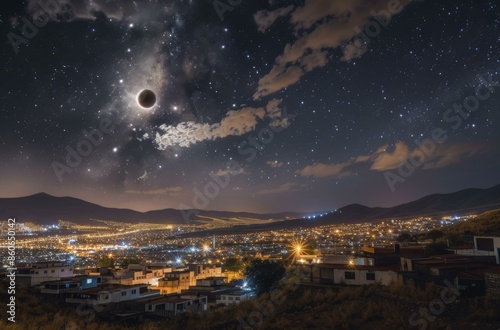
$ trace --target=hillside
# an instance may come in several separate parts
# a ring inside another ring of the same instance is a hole
[[[500,207],[500,185],[485,189],[469,189],[447,194],[432,194],[411,202],[388,208],[376,207],[372,208],[357,204],[352,204],[339,209],[335,212],[324,216],[313,219],[299,219],[282,222],[244,226],[240,226],[236,228],[224,228],[213,230],[188,234],[190,236],[200,236],[209,235],[213,233],[217,234],[254,232],[295,228],[309,228],[319,226],[346,223],[373,222],[396,218],[400,219],[424,216],[442,216],[451,214],[456,215],[481,212],[494,209]]]
[[[57,197],[42,193],[30,196],[17,198],[0,198],[0,216],[4,219],[11,217],[15,217],[21,221],[30,221],[42,224],[56,224],[58,220],[63,220],[81,224],[88,224],[93,223],[91,219],[96,219],[121,222],[171,224],[187,224],[181,211],[174,209],[167,209],[144,212],[140,212],[128,209],[107,208],[102,206],[71,197]],[[241,219],[250,222],[254,220],[268,221],[295,218],[303,216],[302,214],[290,212],[286,213],[270,214],[256,214],[245,212],[199,211],[198,217],[193,216],[188,220],[210,221],[210,219],[223,219],[224,222],[239,224],[237,219]]]
[[[500,234],[500,209],[496,209],[498,210],[489,211],[481,214],[477,217],[473,219],[463,222],[457,223],[447,228],[446,231],[447,233],[452,234],[462,235],[468,233],[474,235],[485,235]]]

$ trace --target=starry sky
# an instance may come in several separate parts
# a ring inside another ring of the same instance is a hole
[[[354,202],[372,206],[391,206],[437,192],[444,193],[472,187],[486,188],[500,183],[500,88],[498,72],[500,65],[500,9],[497,1],[325,0],[280,1],[274,0],[213,1],[209,0],[172,1],[168,0],[7,0],[0,12],[2,66],[0,70],[0,197],[19,197],[41,192],[80,198],[106,206],[130,208],[142,211],[167,208],[192,208],[260,212],[332,210]],[[158,97],[155,106],[146,110],[137,103],[137,94],[150,88]]]

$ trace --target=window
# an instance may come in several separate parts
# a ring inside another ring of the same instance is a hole
[[[133,289],[132,292],[132,294],[136,294],[137,293],[136,289]]]
[[[126,291],[122,291],[121,294],[121,296],[126,296],[127,294],[127,292]]]
[[[64,272],[64,269],[61,269],[61,272]]]
[[[51,270],[51,273],[55,273],[55,270]]]
[[[36,270],[35,274],[39,274],[38,270],[37,272]]]
[[[375,273],[367,273],[366,276],[366,280],[375,280]]]
[[[45,269],[44,274],[47,274],[47,270],[46,271]]]
[[[152,305],[149,305],[148,308],[151,312],[152,309]]]
[[[235,300],[239,301],[240,299],[240,297],[235,297]]]
[[[354,280],[355,278],[355,274],[354,272],[350,272],[346,271],[345,274],[345,279]]]

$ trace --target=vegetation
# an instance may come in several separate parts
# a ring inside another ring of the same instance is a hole
[[[457,223],[451,226],[446,229],[446,235],[454,237],[466,235],[468,236],[479,235],[485,235],[496,234],[500,233],[500,210],[494,210],[483,213],[475,218],[467,221]]]
[[[132,264],[141,264],[142,262],[142,260],[138,258],[125,258],[120,261],[121,268],[122,267],[127,267]]]
[[[99,258],[97,261],[97,267],[114,267],[115,263],[115,261],[113,258],[106,255],[104,255],[100,257]]]
[[[274,262],[267,260],[255,259],[250,262],[245,271],[245,276],[250,280],[250,284],[255,287],[258,294],[269,293],[273,288],[285,275],[286,270],[282,264]]]
[[[404,329],[410,329],[409,316],[423,308],[429,308],[429,303],[440,298],[442,289],[431,284],[422,290],[409,286],[394,284],[387,286],[376,284],[368,286],[337,288],[313,287],[299,287],[285,281],[274,284],[281,294],[279,299],[274,299],[273,295],[266,293],[253,300],[201,314],[188,313],[168,320],[147,320],[140,324],[125,324],[117,322],[108,323],[96,318],[91,319],[86,312],[76,313],[76,307],[60,304],[51,299],[49,303],[38,296],[20,289],[16,290],[16,324],[8,323],[6,313],[0,317],[0,329],[38,329],[42,330],[65,329],[115,330],[124,328],[133,330],[188,329],[244,329],[243,324],[248,324],[255,329]],[[454,303],[445,305],[444,312],[427,324],[427,329],[464,329],[469,328],[498,329],[500,325],[500,301],[485,298],[460,299]],[[8,299],[5,285],[0,292],[0,303],[5,304]]]
[[[231,258],[227,258],[224,263],[223,268],[224,271],[239,272],[244,270],[245,268],[245,263],[239,258],[233,257],[229,257]]]

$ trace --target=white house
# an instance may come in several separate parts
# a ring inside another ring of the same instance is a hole
[[[118,303],[131,300],[143,299],[146,298],[160,296],[158,291],[148,291],[148,285],[144,284],[133,285],[107,284],[107,285],[88,290],[75,290],[67,293],[66,303],[84,303],[90,305],[103,305],[111,303]]]
[[[36,285],[49,281],[54,281],[59,280],[65,278],[69,278],[73,277],[74,267],[70,265],[65,264],[62,262],[37,262],[39,263],[34,263],[26,267],[19,267],[16,274],[16,278],[19,284]]]
[[[500,265],[500,236],[474,236],[474,240],[475,250],[480,254],[494,255],[496,258],[496,263]]]
[[[234,291],[230,291],[222,293],[216,297],[216,304],[223,304],[226,306],[233,304],[238,304],[242,301],[248,300],[251,299],[251,293],[250,291],[238,290],[232,290]]]
[[[150,300],[145,305],[145,312],[148,313],[164,317],[169,317],[174,316],[180,313],[184,313],[190,311],[195,313],[200,312],[205,312],[207,309],[207,296],[203,296],[177,295],[179,296],[162,297]]]
[[[399,278],[398,274],[399,266],[365,266],[338,264],[319,264],[314,267],[311,267],[312,274],[303,277],[303,280],[310,281],[317,283],[330,284],[364,285],[371,284],[378,282],[384,285],[388,285],[392,282],[398,282]],[[307,271],[309,267],[307,265],[302,271]]]

